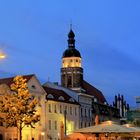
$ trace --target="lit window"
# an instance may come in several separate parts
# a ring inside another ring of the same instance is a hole
[[[51,130],[51,120],[49,120],[49,130]]]
[[[94,98],[94,102],[97,102],[97,98]]]

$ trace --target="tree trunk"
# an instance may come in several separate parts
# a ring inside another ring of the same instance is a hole
[[[18,140],[22,140],[22,126],[20,122],[18,129]]]
[[[22,126],[20,122],[20,127],[19,132],[20,136],[20,140],[22,140]]]

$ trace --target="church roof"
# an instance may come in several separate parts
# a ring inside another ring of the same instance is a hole
[[[107,102],[104,96],[101,91],[96,88],[84,80],[83,79],[82,86],[83,90],[84,89],[87,94],[92,95],[97,99],[97,102],[102,103],[103,103]]]
[[[68,103],[72,104],[76,104],[79,105],[79,104],[75,99],[68,95],[65,91],[53,88],[45,86],[43,86],[43,87],[47,94],[46,99],[48,100],[52,100],[60,102]],[[54,98],[49,98],[50,96],[50,95]],[[63,101],[62,99],[63,97]]]
[[[13,79],[16,77],[10,77],[8,78],[4,78],[0,79],[0,84],[5,84],[9,86],[13,83]],[[28,75],[23,75],[23,79],[24,77],[27,81],[28,82],[34,75],[35,74],[32,74]]]

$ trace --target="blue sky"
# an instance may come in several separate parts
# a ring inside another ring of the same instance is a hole
[[[131,1],[133,0],[70,0],[72,1],[64,0],[26,0],[22,1],[16,0],[13,1],[9,0],[0,1],[0,50],[7,54],[7,58],[4,60],[0,60],[0,65],[1,77],[19,74],[28,74],[35,73],[41,81],[46,81],[50,78],[50,81],[60,81],[60,75],[61,59],[63,51],[67,48],[67,35],[69,31],[71,21],[72,23],[76,41],[76,47],[81,53],[83,61],[84,75],[84,79],[88,81],[103,92],[108,101],[111,103],[114,97],[114,95],[119,93],[124,95],[126,100],[133,106],[135,105],[135,98],[133,97],[140,95],[140,54],[139,56],[140,48],[140,7],[140,0]]]

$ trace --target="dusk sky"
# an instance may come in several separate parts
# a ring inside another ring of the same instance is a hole
[[[5,0],[0,2],[0,51],[6,53],[7,57],[5,60],[0,60],[0,77],[2,77],[20,74],[35,74],[41,82],[49,81],[53,82],[58,80],[60,84],[60,72],[62,55],[67,46],[67,35],[70,29],[70,23],[72,23],[72,28],[75,33],[76,47],[80,52],[82,57],[84,72],[84,79],[102,91],[110,104],[113,101],[115,94],[123,94],[126,100],[131,106],[135,106],[135,96],[140,96],[140,0],[13,0]]]

